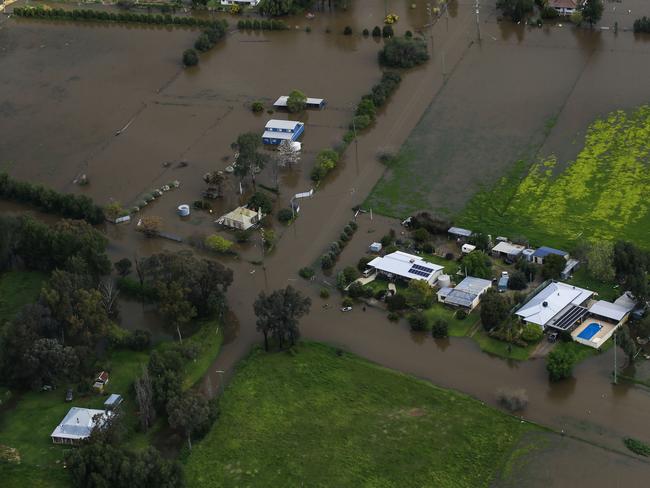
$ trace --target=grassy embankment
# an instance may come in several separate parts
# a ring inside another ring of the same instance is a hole
[[[404,486],[471,487],[489,486],[509,460],[514,448],[523,434],[538,429],[468,397],[381,367],[324,345],[308,343],[299,345],[296,353],[265,353],[257,348],[239,367],[220,404],[220,418],[206,438],[197,445],[187,460],[186,471],[189,486],[219,487],[240,486],[351,486],[400,487]]]
[[[122,394],[125,398],[123,408],[128,429],[127,446],[136,449],[143,448],[150,444],[152,435],[162,426],[163,418],[146,434],[137,432],[136,404],[132,384],[135,378],[140,375],[149,358],[149,352],[139,352],[128,350],[115,350],[110,353],[105,362],[111,374],[109,386],[105,395],[76,396],[72,403],[64,402],[66,385],[62,385],[53,392],[28,392],[18,395],[14,403],[10,400],[0,414],[0,451],[4,450],[4,446],[15,449],[20,457],[20,463],[6,463],[0,459],[0,474],[3,487],[48,487],[69,486],[69,479],[62,466],[63,457],[68,448],[53,445],[49,436],[71,407],[101,408],[109,392]],[[197,358],[185,364],[183,387],[188,389],[200,379],[220,350],[223,336],[216,323],[207,321],[201,323],[196,333],[184,341],[196,346]],[[22,291],[11,294],[2,294],[3,300],[0,310],[3,316],[12,315],[23,305],[35,300],[44,276],[31,273],[8,273],[0,277],[0,291],[20,285]],[[156,348],[170,347],[170,342],[162,342]]]

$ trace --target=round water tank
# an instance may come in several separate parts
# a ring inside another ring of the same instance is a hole
[[[178,215],[182,217],[185,217],[190,215],[190,209],[189,205],[185,204],[181,204],[183,205],[178,206]]]
[[[438,283],[441,288],[448,287],[452,286],[451,285],[451,280],[449,275],[443,274],[438,277]]]

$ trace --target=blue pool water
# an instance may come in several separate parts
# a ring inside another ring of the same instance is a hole
[[[591,323],[577,336],[582,339],[589,340],[602,329],[602,326],[597,323]]]

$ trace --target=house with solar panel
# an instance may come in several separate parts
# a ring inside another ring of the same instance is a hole
[[[262,138],[263,143],[269,145],[277,145],[286,140],[293,142],[297,140],[304,131],[304,123],[297,121],[272,119],[267,122]]]
[[[377,275],[383,275],[392,280],[398,278],[406,280],[417,280],[426,281],[431,287],[435,284],[439,276],[442,274],[444,267],[436,264],[427,262],[418,256],[409,254],[401,251],[396,251],[385,256],[376,258],[369,262],[368,266],[376,271]]]
[[[492,285],[492,281],[480,278],[467,276],[454,287],[442,287],[437,293],[438,301],[452,307],[464,309],[470,312],[479,305],[481,297]]]

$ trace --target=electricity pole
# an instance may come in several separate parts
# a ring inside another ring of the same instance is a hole
[[[357,136],[356,125],[354,116],[353,115],[352,121],[354,137],[355,147],[355,157],[356,169],[357,177],[359,174],[359,170],[358,149],[358,141]]]
[[[429,18],[429,28],[430,32],[431,48],[432,54],[433,56],[434,47],[433,30],[432,13],[432,6],[429,4],[427,4],[427,11]]]
[[[479,43],[481,40],[480,26],[479,15],[479,0],[476,0],[475,8],[476,18],[476,22],[478,39]]]
[[[614,334],[614,380],[614,384],[617,384],[617,348],[616,331]]]

